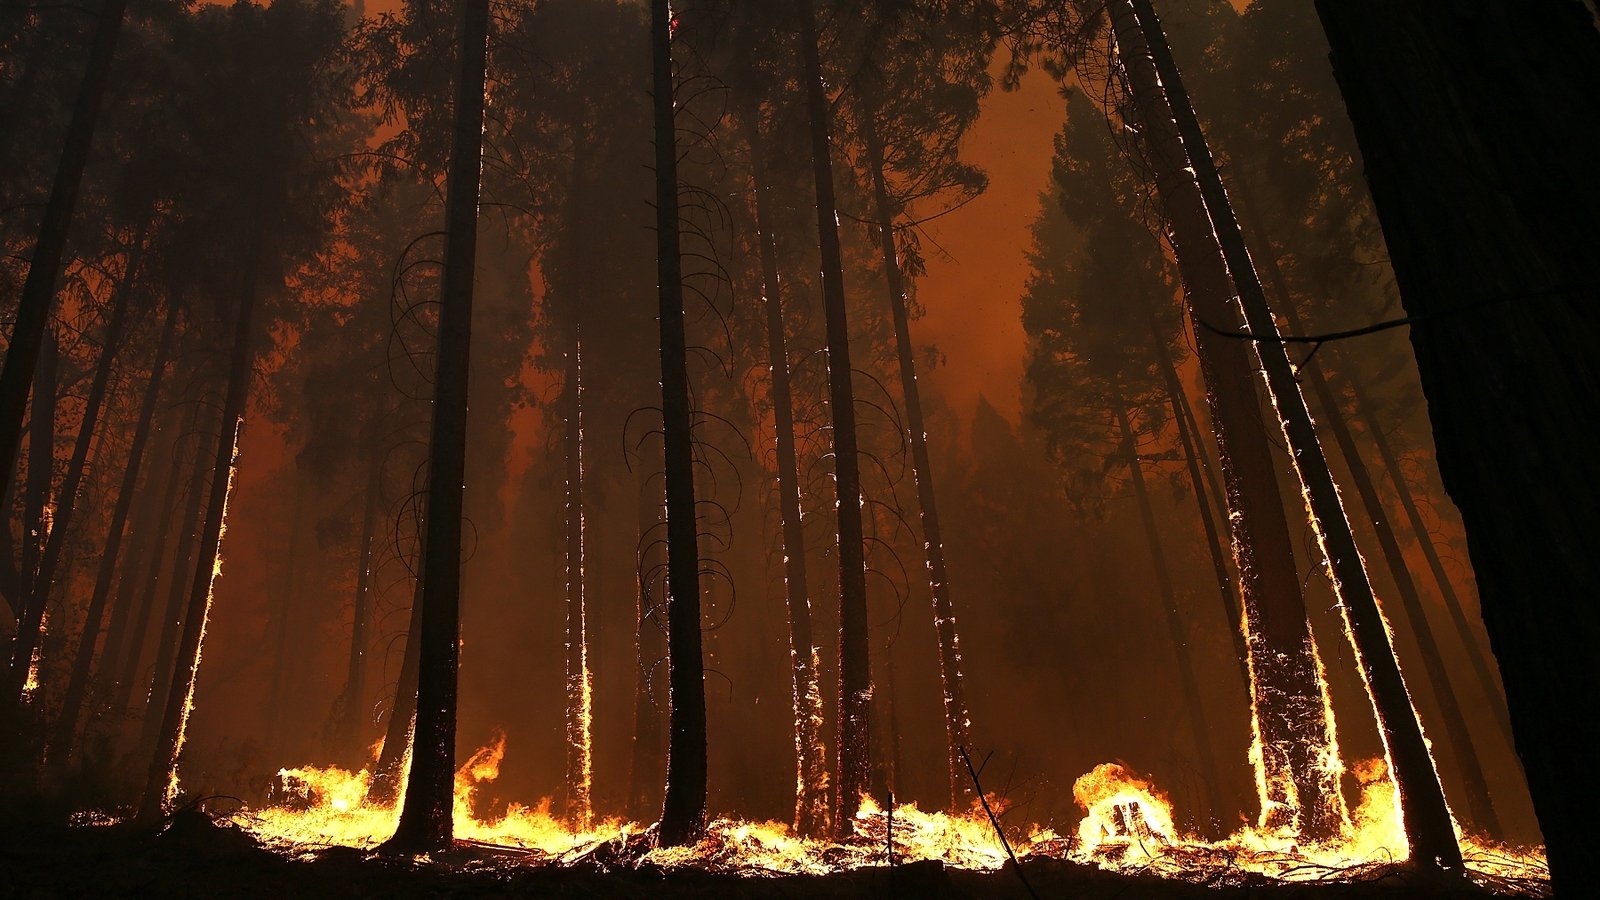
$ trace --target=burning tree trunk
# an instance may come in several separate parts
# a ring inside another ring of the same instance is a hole
[[[662,846],[682,845],[697,838],[705,825],[707,785],[706,732],[691,404],[687,368],[687,347],[683,299],[671,43],[673,22],[668,0],[651,0],[658,287],[664,454],[665,460],[668,573],[667,617],[670,706],[667,779],[658,839]]]
[[[1413,862],[1453,870],[1462,868],[1462,857],[1434,763],[1393,650],[1389,633],[1371,586],[1283,343],[1275,339],[1277,327],[1252,264],[1239,227],[1149,0],[1131,0],[1129,8],[1146,40],[1149,56],[1137,52],[1133,69],[1150,63],[1160,79],[1154,90],[1164,90],[1171,118],[1158,116],[1162,128],[1173,122],[1180,139],[1177,152],[1185,153],[1197,179],[1214,234],[1236,289],[1246,325],[1258,338],[1254,345],[1325,556],[1382,735]],[[1217,324],[1238,322],[1238,315],[1231,310],[1226,318],[1209,319]]]
[[[447,848],[453,841],[452,818],[461,569],[461,553],[471,317],[481,168],[486,59],[489,28],[488,0],[463,0],[452,143],[447,189],[445,264],[440,299],[438,351],[427,480],[428,490],[420,621],[417,708],[407,788],[397,831],[383,847],[391,852],[418,853]]]
[[[911,338],[903,274],[898,261],[894,230],[897,211],[891,204],[885,180],[883,151],[871,112],[863,116],[867,157],[880,239],[880,249],[894,328],[899,371],[912,455],[912,471],[917,490],[939,654],[946,728],[949,805],[957,810],[960,798],[971,798],[970,781],[960,754],[968,739],[969,718],[963,695],[960,648],[949,584]]]
[[[566,533],[565,710],[566,753],[564,786],[566,791],[565,814],[576,827],[587,828],[592,818],[591,791],[592,769],[591,734],[591,687],[586,620],[584,465],[583,460],[583,430],[582,341],[577,337],[566,375],[565,396]]]
[[[423,570],[420,553],[408,623],[406,643],[383,743],[366,796],[369,803],[393,804],[399,796],[405,773],[404,769],[412,743],[417,708],[418,682],[421,648]]]
[[[1323,770],[1322,760],[1333,754],[1332,723],[1325,714],[1323,681],[1312,638],[1271,451],[1261,417],[1248,346],[1210,333],[1199,323],[1234,320],[1231,283],[1200,194],[1128,0],[1111,0],[1108,7],[1137,114],[1145,130],[1146,146],[1180,272],[1205,381],[1226,489],[1248,644],[1256,746],[1251,753],[1258,767],[1264,827],[1294,827],[1310,839],[1328,839],[1337,833],[1345,817],[1336,775]]]
[[[1413,532],[1427,561],[1433,578],[1450,616],[1457,635],[1467,654],[1484,697],[1488,700],[1497,722],[1507,742],[1515,747],[1503,691],[1467,618],[1460,600],[1444,568],[1430,531],[1423,519],[1403,470],[1380,423],[1376,420],[1371,403],[1366,398],[1358,379],[1347,373],[1344,379],[1352,393],[1356,408],[1388,474]]]
[[[37,597],[35,587],[41,567],[41,557],[52,533],[48,510],[53,482],[59,358],[57,339],[53,331],[47,331],[42,352],[37,363],[37,384],[30,410],[28,461],[28,475],[23,493],[22,514],[23,543],[15,606],[18,628],[8,655],[4,684],[0,688],[0,741],[22,737],[26,694],[37,636],[45,611],[34,602]],[[30,626],[34,636],[28,637]]]
[[[177,767],[192,702],[215,577],[221,569],[220,552],[228,503],[253,370],[254,356],[251,345],[255,309],[258,303],[260,250],[258,243],[245,251],[248,257],[241,271],[241,292],[217,447],[211,467],[211,483],[197,547],[194,575],[183,614],[183,625],[177,644],[169,690],[152,697],[151,710],[161,709],[160,724],[138,812],[140,819],[153,820],[161,815],[177,788]]]
[[[60,763],[65,763],[71,752],[83,701],[88,688],[91,671],[126,523],[142,465],[167,364],[175,338],[179,306],[175,303],[168,307],[139,414],[126,465],[113,509],[93,591],[88,608],[74,663],[50,748],[50,756]]]
[[[1319,2],[1318,7],[1408,316],[1444,485],[1462,512],[1488,633],[1501,670],[1517,744],[1547,845],[1554,890],[1578,891],[1600,863],[1591,825],[1600,794],[1592,750],[1600,740],[1600,695],[1594,689],[1600,617],[1593,599],[1600,587],[1600,527],[1593,514],[1600,488],[1593,463],[1572,447],[1572,438],[1596,429],[1594,248],[1600,239],[1593,212],[1600,206],[1592,143],[1583,130],[1600,117],[1600,34],[1583,4],[1474,0],[1445,8],[1419,2]]]
[[[1491,798],[1485,774],[1416,586],[1375,485],[1351,433],[1336,394],[1318,363],[1312,358],[1298,369],[1301,383],[1309,383],[1323,409],[1327,426],[1340,450],[1380,548],[1411,627],[1451,752],[1455,756],[1471,823],[1496,840],[1505,838]],[[1294,305],[1277,259],[1268,251],[1266,266],[1277,298],[1292,330],[1303,333],[1304,326]]]
[[[104,0],[94,31],[87,67],[76,99],[56,173],[19,302],[0,377],[0,466],[8,483],[15,472],[25,407],[49,320],[66,244],[75,211],[78,191],[89,154],[125,12],[126,0]]]
[[[809,116],[828,356],[829,396],[834,454],[840,583],[839,696],[834,828],[839,835],[848,836],[863,794],[869,790],[871,771],[870,739],[871,683],[865,577],[865,549],[848,320],[830,147],[830,107],[822,79],[813,0],[800,0],[802,73]]]
[[[382,478],[382,456],[375,453],[369,465],[369,477],[366,487],[357,562],[355,593],[352,614],[351,640],[345,687],[336,703],[333,742],[335,752],[358,760],[361,747],[360,725],[367,692],[366,688],[368,631],[371,612],[371,579]]]
[[[751,160],[766,320],[766,332],[776,443],[776,462],[787,604],[790,622],[790,643],[797,774],[794,824],[798,834],[817,837],[826,827],[828,811],[827,779],[820,730],[823,712],[817,669],[820,655],[813,639],[801,502],[802,496],[794,434],[794,417],[781,282],[768,192],[770,188],[758,123],[758,110],[752,103],[743,114]]]

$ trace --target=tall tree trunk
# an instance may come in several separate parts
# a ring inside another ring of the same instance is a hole
[[[1460,600],[1445,570],[1431,533],[1423,519],[1401,465],[1357,378],[1347,372],[1345,380],[1351,391],[1358,412],[1394,486],[1395,491],[1428,564],[1435,583],[1449,613],[1456,633],[1468,656],[1483,695],[1489,704],[1506,741],[1516,748],[1502,688],[1470,624]]]
[[[0,703],[20,705],[30,660],[39,644],[43,614],[48,605],[65,545],[112,369],[126,330],[129,300],[143,250],[143,230],[128,257],[126,268],[116,287],[103,345],[92,376],[74,445],[56,502],[52,526],[36,573],[23,590],[24,618],[20,621],[7,681]],[[0,712],[0,721],[8,719],[12,712]]]
[[[1221,779],[1212,742],[1213,735],[1208,722],[1188,646],[1188,634],[1178,602],[1156,518],[1149,499],[1135,434],[1131,426],[1125,401],[1118,397],[1115,409],[1123,451],[1127,458],[1130,480],[1139,510],[1153,569],[1178,672],[1179,686],[1191,726],[1201,776],[1205,783],[1203,792],[1211,827],[1218,830],[1223,824],[1223,804],[1220,791]]]
[[[835,471],[840,597],[836,786],[834,828],[839,836],[849,836],[862,795],[870,789],[871,760],[870,745],[871,681],[865,575],[866,566],[848,318],[831,157],[830,106],[822,79],[819,47],[813,0],[800,0],[802,72],[809,116],[828,356],[829,392]]]
[[[419,547],[419,558],[408,625],[406,643],[383,743],[366,796],[367,803],[393,804],[400,795],[414,732],[417,708],[418,674],[421,652],[422,604],[424,577],[422,554]]]
[[[217,446],[211,469],[211,483],[197,549],[195,570],[183,616],[183,625],[178,638],[170,686],[165,696],[152,697],[152,711],[158,698],[163,703],[161,721],[138,811],[139,819],[152,820],[162,815],[168,802],[174,798],[178,783],[177,769],[193,699],[205,630],[213,596],[214,581],[221,568],[220,553],[226,514],[253,371],[252,336],[259,290],[260,252],[258,241],[247,250],[239,282],[241,293]]]
[[[566,505],[565,724],[565,816],[576,828],[586,829],[592,820],[591,682],[589,669],[586,612],[585,497],[584,493],[582,347],[580,332],[568,362],[563,403],[567,415],[564,428]]]
[[[78,191],[85,170],[125,12],[126,0],[104,0],[92,39],[89,58],[73,110],[61,156],[29,266],[0,375],[0,462],[6,482],[14,476],[25,408],[48,323],[70,228],[75,214]]]
[[[142,466],[163,379],[174,341],[179,307],[175,302],[168,307],[124,471],[113,508],[94,588],[86,614],[77,652],[51,745],[51,755],[60,763],[68,762],[88,685],[126,523]]]
[[[1471,823],[1493,839],[1504,840],[1504,833],[1490,796],[1487,780],[1474,743],[1410,571],[1378,491],[1350,431],[1336,392],[1314,358],[1298,368],[1300,383],[1308,383],[1322,406],[1327,426],[1339,448],[1374,533],[1409,622],[1451,751],[1455,757]],[[1277,299],[1292,331],[1303,334],[1305,329],[1277,259],[1269,248],[1265,263]]]
[[[150,678],[138,683],[150,685],[146,696],[128,699],[143,706],[139,739],[133,750],[136,763],[147,763],[155,753],[167,700],[174,677],[180,638],[186,620],[187,590],[202,569],[201,550],[205,504],[214,471],[212,456],[214,445],[222,441],[225,422],[217,420],[217,435],[197,428],[198,439],[193,458],[194,471],[189,483],[180,525],[182,532],[171,563],[159,631],[156,636],[155,655]],[[158,572],[152,571],[145,585],[145,597],[141,599],[141,606],[150,606],[160,584]],[[139,644],[134,644],[128,658],[130,666],[136,673],[141,654]],[[127,678],[114,709],[124,708],[120,701],[131,692],[135,677]],[[196,426],[205,419],[204,411],[197,410]],[[159,555],[152,564],[159,565]]]
[[[1235,320],[1231,282],[1152,63],[1128,0],[1110,0],[1108,7],[1139,119],[1177,261],[1205,381],[1224,479],[1248,642],[1259,786],[1263,789],[1261,824],[1272,829],[1294,828],[1311,840],[1329,839],[1339,832],[1345,815],[1336,775],[1322,765],[1334,748],[1333,726],[1325,714],[1324,691],[1270,446],[1262,420],[1249,348],[1241,342],[1215,336],[1198,323]]]
[[[659,836],[661,846],[676,846],[696,840],[705,825],[707,785],[706,731],[691,403],[687,371],[674,111],[674,75],[671,48],[672,14],[667,0],[652,0],[653,109],[654,117],[658,288],[668,556],[667,603],[670,707],[667,776]]]
[[[1251,332],[1265,339],[1254,344],[1328,567],[1383,739],[1413,862],[1457,871],[1464,864],[1434,762],[1399,667],[1384,618],[1374,593],[1284,345],[1276,339],[1276,325],[1220,178],[1149,0],[1131,0],[1191,165],[1238,296],[1238,305]],[[1238,322],[1238,315],[1231,315],[1218,323]]]
[[[789,612],[791,665],[797,775],[794,822],[797,834],[819,837],[826,828],[828,811],[824,754],[820,732],[823,710],[817,670],[820,654],[813,637],[802,513],[802,494],[794,432],[795,428],[781,278],[768,192],[770,187],[758,123],[759,108],[749,105],[743,117],[751,159],[754,200],[761,266],[771,395],[774,419],[777,475],[787,607]]]
[[[662,526],[662,494],[649,486],[654,479],[647,475],[640,494],[636,570],[636,614],[634,723],[629,782],[629,814],[640,821],[653,814],[661,800],[656,791],[663,781],[664,763],[662,758],[660,710],[654,676],[655,667],[665,655],[657,615],[658,603],[653,586],[662,569],[659,550],[665,540],[656,534]]]
[[[884,170],[883,148],[871,112],[862,118],[880,241],[880,248],[895,335],[899,371],[912,455],[912,470],[918,496],[939,655],[946,728],[949,809],[958,810],[971,795],[970,783],[961,754],[968,741],[969,715],[963,695],[960,648],[949,583],[911,337],[903,273],[899,266],[894,231],[895,210],[888,193]]]
[[[435,396],[427,480],[428,488],[421,626],[419,638],[418,701],[407,790],[395,835],[383,846],[393,852],[418,853],[444,849],[453,842],[452,812],[456,722],[462,532],[471,321],[482,151],[486,59],[489,30],[488,0],[463,0],[452,143],[447,192],[445,265],[442,283]]]
[[[1600,863],[1591,823],[1600,795],[1592,749],[1600,742],[1600,704],[1595,647],[1600,645],[1600,573],[1597,471],[1571,441],[1600,428],[1594,399],[1600,387],[1592,339],[1600,322],[1593,278],[1600,186],[1595,179],[1591,124],[1600,118],[1600,36],[1590,12],[1581,4],[1469,0],[1446,7],[1406,0],[1329,3],[1317,3],[1407,313],[1445,488],[1461,511],[1491,647],[1500,666],[1518,750],[1547,845],[1553,890],[1579,892]]]
[[[48,331],[38,362],[37,386],[31,406],[29,424],[28,475],[23,493],[22,516],[23,543],[17,590],[17,632],[13,637],[7,656],[0,696],[0,747],[8,741],[23,739],[27,730],[25,693],[29,691],[37,633],[43,622],[44,610],[34,602],[37,596],[34,589],[41,567],[41,558],[53,532],[48,512],[54,475],[59,365],[59,348],[54,331]]]
[[[1236,657],[1246,689],[1249,685],[1248,652],[1240,609],[1219,530],[1213,515],[1211,496],[1207,486],[1215,486],[1201,471],[1208,467],[1191,424],[1193,414],[1159,323],[1146,298],[1140,297],[1139,301],[1150,328],[1153,348],[1162,373],[1188,475],[1195,494],[1197,507],[1224,614],[1224,621],[1228,623]]]
[[[371,590],[372,570],[382,479],[382,455],[374,453],[369,465],[369,477],[366,487],[357,562],[355,593],[353,601],[351,636],[346,682],[335,709],[333,750],[338,754],[363,762],[361,729],[362,713],[366,706],[367,647],[371,613]]]

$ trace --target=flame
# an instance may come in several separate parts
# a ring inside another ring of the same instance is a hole
[[[507,749],[503,733],[464,762],[455,776],[454,818],[457,840],[523,851],[535,861],[562,863],[602,851],[613,851],[618,866],[649,865],[753,875],[821,875],[861,868],[933,859],[953,868],[992,872],[1007,863],[1007,852],[979,803],[963,813],[924,812],[911,803],[888,808],[864,794],[848,840],[805,839],[782,822],[713,819],[699,842],[689,846],[654,848],[650,826],[614,818],[580,826],[552,815],[548,798],[531,807],[513,803],[493,817],[479,811],[498,804],[480,802],[496,779]],[[1117,762],[1099,765],[1074,783],[1074,796],[1086,814],[1068,837],[1044,826],[1007,826],[1016,857],[1064,858],[1113,871],[1140,872],[1220,886],[1267,878],[1290,881],[1367,877],[1408,855],[1394,789],[1382,757],[1352,766],[1362,785],[1362,798],[1337,840],[1309,845],[1281,831],[1248,825],[1223,840],[1208,843],[1182,831],[1168,795]],[[297,856],[335,844],[370,850],[394,833],[399,806],[368,801],[369,772],[309,766],[280,771],[276,806],[238,813],[235,820],[276,850]],[[1472,877],[1501,891],[1539,893],[1549,878],[1542,851],[1510,848],[1465,837],[1462,844]],[[1004,798],[987,797],[997,816],[1005,812]],[[381,749],[381,740],[370,749],[375,761]]]

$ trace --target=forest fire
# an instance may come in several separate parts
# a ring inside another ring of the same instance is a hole
[[[1181,833],[1170,801],[1158,788],[1116,763],[1105,763],[1079,778],[1072,791],[1085,816],[1064,836],[1048,826],[1008,824],[1009,847],[979,805],[961,815],[921,811],[914,803],[885,808],[864,795],[847,840],[822,840],[797,836],[785,823],[713,819],[698,842],[678,847],[656,847],[650,825],[610,818],[579,829],[552,812],[548,799],[533,806],[484,803],[483,791],[497,779],[506,748],[504,736],[474,753],[456,774],[454,816],[457,837],[466,848],[513,852],[509,865],[579,865],[603,857],[603,866],[653,866],[766,876],[834,873],[855,869],[934,861],[961,870],[992,871],[1004,868],[1009,858],[1066,860],[1115,872],[1145,873],[1216,886],[1270,882],[1361,880],[1405,862],[1406,840],[1398,824],[1393,787],[1381,759],[1357,764],[1362,797],[1343,832],[1331,841],[1309,845],[1287,831],[1273,833],[1247,826],[1214,843]],[[399,805],[368,802],[369,772],[309,767],[280,771],[275,805],[236,813],[232,818],[270,848],[291,856],[310,856],[333,845],[372,851],[394,832]],[[1479,884],[1517,893],[1542,896],[1547,873],[1542,853],[1465,839],[1469,873]],[[997,816],[1005,814],[998,798],[991,798]]]
[[[811,896],[1239,896],[1402,889],[1426,900],[1573,892],[1600,866],[1591,824],[1600,803],[1599,617],[1600,470],[1561,448],[1596,419],[1592,263],[1600,185],[1590,158],[1600,111],[1600,19],[1593,3],[1464,0],[1442,13],[1423,0],[158,0],[0,9],[0,872],[0,893],[39,896],[175,895],[208,872],[207,893],[469,896],[497,880],[517,893],[690,899],[778,887]]]

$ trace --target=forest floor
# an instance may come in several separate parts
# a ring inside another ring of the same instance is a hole
[[[1496,895],[1477,887],[1434,883],[1397,867],[1367,874],[1361,883],[1256,883],[1210,886],[1143,875],[1118,874],[1087,865],[1048,859],[1027,859],[1018,871],[971,872],[925,863],[857,869],[827,875],[774,877],[590,860],[580,865],[540,865],[484,847],[466,846],[426,861],[388,859],[345,848],[326,849],[292,858],[265,848],[239,827],[198,812],[181,813],[161,831],[129,825],[78,826],[43,821],[15,807],[0,814],[0,898],[223,897],[258,898],[464,897],[659,898],[666,900],[773,897],[800,900],[847,898],[1083,898],[1300,898],[1362,900],[1369,898],[1488,898]]]

